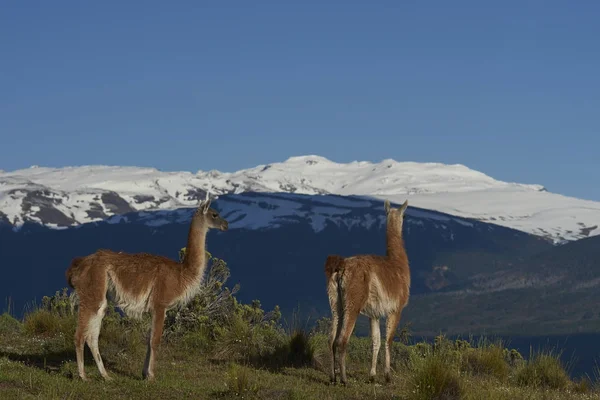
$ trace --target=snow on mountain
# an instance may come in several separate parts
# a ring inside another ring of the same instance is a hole
[[[314,232],[321,232],[330,224],[350,230],[360,227],[370,230],[371,228],[382,229],[386,221],[384,210],[380,200],[355,196],[323,195],[318,196],[283,193],[244,193],[223,195],[215,206],[229,222],[229,229],[244,229],[253,230],[278,228],[290,224],[308,223]],[[478,229],[493,230],[492,226],[485,224],[476,225],[468,220],[437,212],[410,207],[406,213],[408,217],[405,222],[406,232],[410,232],[413,227],[421,229],[426,226],[441,231],[440,236],[447,241],[454,241],[453,227],[459,226]],[[149,226],[157,227],[169,224],[188,224],[195,210],[193,207],[174,210],[163,210],[148,212],[143,211],[124,215],[116,215],[104,221],[108,224],[133,223],[142,223]]]
[[[600,203],[573,198],[547,192],[542,186],[502,182],[462,165],[447,165],[435,163],[398,162],[388,159],[377,163],[366,162],[336,163],[320,156],[302,156],[275,163],[229,173],[216,171],[180,172],[164,172],[153,168],[98,166],[51,168],[38,167],[0,173],[0,219],[18,227],[26,221],[37,222],[54,228],[70,226],[100,220],[134,211],[170,210],[195,206],[207,189],[214,195],[254,192],[291,193],[316,195],[329,194],[367,196],[381,199],[388,198],[399,203],[408,198],[410,205],[458,216],[477,219],[551,238],[557,241],[570,240],[600,234]],[[263,227],[258,221],[272,220],[280,212],[292,217],[296,214],[292,205],[272,204],[268,207],[243,211],[238,203],[239,215],[244,214],[244,227]],[[324,220],[328,214],[339,212],[346,207],[324,206],[316,212]],[[319,222],[314,222],[314,228],[319,230]]]

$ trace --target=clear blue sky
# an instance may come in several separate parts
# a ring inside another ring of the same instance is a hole
[[[502,180],[545,184],[551,191],[600,201],[600,1],[415,1],[196,1],[93,2],[65,1],[4,2],[0,10],[0,169],[11,170],[36,164],[44,166],[95,164],[153,166],[165,170],[234,170],[286,159],[292,155],[318,154],[339,162],[393,158],[400,161],[425,161],[461,163]]]

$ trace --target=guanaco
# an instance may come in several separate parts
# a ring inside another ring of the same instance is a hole
[[[403,309],[408,303],[410,287],[410,273],[408,259],[404,244],[402,233],[404,214],[408,204],[406,200],[399,209],[392,209],[387,199],[384,204],[387,220],[386,232],[387,250],[385,256],[368,254],[344,258],[338,255],[329,255],[325,264],[327,290],[332,316],[332,327],[330,337],[330,350],[332,359],[330,378],[332,383],[336,384],[336,364],[339,364],[341,384],[347,384],[346,367],[346,359],[347,345],[359,314],[363,314],[370,318],[372,342],[372,363],[370,373],[371,380],[375,379],[378,354],[381,345],[380,318],[386,317],[385,366],[385,377],[388,382],[391,378],[390,371],[390,349]]]
[[[87,380],[84,367],[84,347],[87,342],[102,377],[107,380],[111,379],[104,366],[98,347],[98,341],[102,322],[107,306],[107,295],[115,299],[116,304],[124,313],[133,318],[140,318],[144,312],[150,312],[152,316],[152,324],[150,330],[146,357],[142,374],[144,379],[154,380],[155,359],[163,331],[166,312],[177,305],[183,305],[193,298],[201,284],[206,266],[205,243],[208,230],[214,228],[223,231],[228,230],[228,223],[217,211],[210,207],[211,201],[207,191],[205,200],[201,201],[191,220],[185,257],[181,263],[162,256],[143,253],[131,254],[102,249],[84,257],[75,257],[66,272],[67,283],[75,290],[79,300],[78,320],[75,336],[76,355],[79,375],[82,380]]]

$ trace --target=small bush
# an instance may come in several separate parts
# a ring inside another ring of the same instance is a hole
[[[434,352],[437,353],[445,352],[451,349],[454,349],[455,347],[454,343],[449,340],[442,334],[440,334],[434,338],[433,349]]]
[[[329,344],[329,335],[321,333],[314,333],[309,336],[310,345],[313,350],[313,364],[316,369],[322,371],[322,372],[329,371],[328,366],[330,365],[331,359]]]
[[[429,343],[425,342],[418,342],[420,343],[416,343],[413,347],[412,345],[411,348],[419,357],[423,358],[427,357],[431,355],[433,351],[433,348]]]
[[[74,302],[73,296],[69,296],[67,288],[63,288],[62,291],[56,291],[54,296],[44,296],[42,299],[42,303],[40,308],[49,312],[56,315],[66,317],[75,315]]]
[[[456,343],[448,339],[444,335],[439,335],[434,339],[434,343],[431,349],[432,355],[441,358],[448,365],[460,366],[463,354],[463,351],[457,348]]]
[[[558,357],[550,354],[537,354],[531,358],[531,360],[518,369],[516,376],[516,382],[521,386],[528,386],[537,388],[564,389],[568,387],[570,380]]]
[[[288,366],[299,367],[312,366],[314,354],[314,350],[305,331],[300,330],[294,333],[291,337],[287,346],[288,350]]]
[[[398,367],[405,369],[411,369],[414,363],[414,359],[419,357],[412,348],[403,344],[397,343],[393,343],[391,350],[391,361],[393,369],[398,369]]]
[[[330,335],[332,326],[332,322],[330,318],[326,317],[322,317],[318,319],[317,319],[312,329],[311,334],[315,335],[318,334],[326,335]]]
[[[454,347],[458,350],[464,350],[472,348],[470,341],[458,339],[456,341],[455,339]]]
[[[54,296],[44,296],[40,307],[26,314],[23,324],[24,332],[30,335],[47,336],[54,336],[61,335],[67,337],[72,338],[75,332],[76,326],[76,314],[74,310],[72,298],[68,294],[66,287],[61,292],[57,291]]]
[[[454,366],[447,364],[446,360],[438,355],[433,355],[422,360],[416,367],[409,379],[408,393],[411,400],[446,400],[461,399],[464,391],[460,375]]]
[[[214,257],[207,251],[207,258],[210,264],[207,275],[195,297],[183,307],[168,311],[165,323],[165,337],[167,342],[175,342],[211,353],[218,359],[245,362],[255,361],[285,345],[285,336],[278,322],[282,315],[277,307],[268,313],[263,310],[259,301],[255,300],[250,304],[240,304],[235,297],[240,285],[235,285],[231,290],[225,286],[230,276],[230,271],[225,261]],[[186,252],[184,247],[179,253],[180,261],[185,259]]]
[[[32,336],[45,336],[49,337],[53,336],[62,335],[72,338],[75,332],[76,326],[76,320],[75,316],[63,316],[44,309],[38,309],[26,315],[24,320],[23,327],[25,333]]]
[[[397,333],[400,343],[405,344],[403,345],[408,345],[411,340],[412,336],[412,333],[410,329],[411,325],[410,321],[409,323],[403,325],[402,327]]]
[[[260,359],[266,355],[271,354],[284,343],[285,338],[282,332],[269,320],[264,318],[259,321],[248,320],[244,317],[243,311],[234,314],[230,323],[221,327],[215,329],[216,338],[214,355],[219,359],[235,360],[248,362],[252,360]]]
[[[348,344],[347,351],[348,363],[355,364],[370,364],[372,357],[372,342],[370,337],[361,337],[351,336]],[[383,343],[381,347],[380,353],[382,353],[384,348]]]
[[[0,335],[5,334],[11,334],[20,332],[22,329],[22,324],[8,313],[3,313],[5,314],[0,315]]]
[[[258,391],[258,386],[251,377],[249,368],[235,364],[232,364],[227,374],[227,380],[226,382],[227,392],[236,396],[240,396],[243,398],[249,394],[256,394]]]
[[[58,371],[60,375],[66,378],[71,379],[78,376],[77,362],[73,361],[68,361],[66,360],[61,363],[59,368]]]
[[[183,307],[170,310],[167,314],[164,331],[167,340],[177,339],[191,332],[202,330],[216,339],[216,328],[231,323],[230,318],[234,313],[237,304],[234,296],[240,288],[237,284],[231,291],[225,285],[230,276],[230,271],[224,260],[213,257],[207,251],[207,257],[210,264],[206,277],[199,290],[198,294],[187,304]]]
[[[77,325],[77,318],[72,299],[77,296],[69,296],[65,289],[51,297],[45,296],[40,307],[26,315],[23,324],[23,329],[26,335],[59,338],[64,339],[63,345],[69,348],[73,348],[73,340]],[[103,356],[107,358],[131,358],[144,352],[146,341],[146,336],[149,326],[149,315],[141,320],[137,320],[124,317],[117,312],[113,303],[109,302],[102,324],[99,338]],[[52,342],[56,345],[61,343]]]
[[[463,366],[466,371],[476,375],[483,375],[492,376],[501,381],[505,381],[508,379],[510,371],[510,367],[506,361],[504,354],[503,348],[499,346],[492,345],[484,347],[471,349],[467,350],[463,360]]]
[[[581,378],[576,380],[572,382],[571,387],[573,392],[581,394],[583,394],[591,392],[593,388],[593,386],[589,379],[583,377]]]
[[[206,329],[199,329],[194,331],[189,332],[180,338],[178,343],[187,348],[192,349],[195,351],[200,351],[204,353],[212,349],[213,344],[213,340],[210,336],[210,332]]]
[[[121,317],[115,312],[116,316],[111,315],[111,312],[107,312],[107,316],[104,318],[99,338],[102,353],[108,358],[134,358],[142,355],[145,351],[147,341],[146,337],[149,330],[149,323],[148,319],[136,320]]]
[[[277,347],[273,353],[266,354],[258,360],[259,365],[264,365],[276,369],[287,367],[299,368],[315,366],[315,349],[311,340],[304,330],[299,330],[292,334],[285,343]]]
[[[506,360],[508,364],[512,367],[518,367],[524,364],[525,363],[525,359],[524,358],[518,350],[514,349],[510,349],[504,348],[503,351],[505,360]]]

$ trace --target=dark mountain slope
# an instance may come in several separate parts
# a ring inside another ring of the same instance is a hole
[[[600,332],[600,237],[592,237],[553,248],[510,263],[500,263],[497,272],[477,275],[471,285],[465,284],[464,289],[448,293],[417,295],[412,298],[412,305],[406,316],[413,321],[415,328],[425,334],[433,334],[437,327],[443,327],[443,331],[454,334],[470,331],[494,333],[507,335],[517,332],[528,335],[580,333]]]
[[[363,224],[356,222],[368,220],[378,221],[385,216],[382,203],[353,197],[284,195],[244,194],[223,196],[213,204],[231,221],[232,229],[225,233],[210,232],[206,246],[214,256],[227,260],[232,272],[231,284],[241,283],[241,300],[260,299],[264,306],[270,308],[278,303],[286,312],[299,305],[306,312],[328,313],[323,266],[328,254],[334,253],[346,256],[361,253],[385,253],[385,226],[379,223]],[[77,228],[54,230],[35,225],[27,225],[18,232],[7,229],[0,230],[0,252],[4,279],[0,283],[0,295],[13,298],[16,311],[21,311],[25,302],[44,295],[66,286],[64,272],[73,257],[88,254],[99,248],[107,248],[129,252],[148,252],[176,258],[178,250],[186,244],[190,209],[167,212],[127,214],[106,222],[86,224]],[[405,236],[413,277],[412,291],[414,295],[460,289],[470,285],[473,271],[483,274],[492,272],[501,264],[514,257],[524,257],[552,247],[543,239],[510,229],[475,221],[471,221],[424,210],[409,208],[405,223]],[[307,212],[281,216],[282,203]],[[273,213],[280,213],[266,226],[256,221],[273,217]],[[322,222],[316,231],[315,220]],[[258,224],[261,228],[246,228]]]

